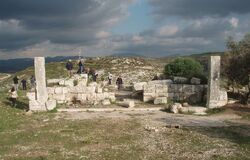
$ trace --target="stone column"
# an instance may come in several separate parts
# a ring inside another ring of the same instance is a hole
[[[46,80],[45,63],[45,58],[43,57],[35,57],[34,60],[35,71],[36,85],[36,90],[35,95],[36,97],[32,104],[30,104],[30,110],[34,110],[41,111],[46,110],[46,105],[45,105],[48,99],[48,95],[46,85]]]
[[[209,66],[209,78],[208,83],[207,100],[207,107],[210,108],[217,108],[223,106],[227,104],[227,92],[220,89],[220,56],[212,56],[210,57]]]

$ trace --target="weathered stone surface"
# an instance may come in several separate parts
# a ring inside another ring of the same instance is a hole
[[[55,90],[55,94],[63,94],[63,87],[56,87]]]
[[[180,110],[183,108],[181,104],[179,103],[175,103],[171,105],[170,106],[170,110],[171,112],[177,114],[175,113],[179,113],[179,109]]]
[[[136,83],[133,85],[133,89],[136,91],[143,91],[144,90],[144,86],[147,85],[147,82],[139,82],[141,83]]]
[[[54,94],[55,92],[55,88],[53,87],[47,87],[47,93],[50,94]]]
[[[36,96],[35,92],[27,92],[26,96],[27,96],[30,101],[32,101],[36,100]]]
[[[61,101],[65,101],[66,99],[66,98],[65,94],[54,94],[53,97],[54,100]]]
[[[48,100],[46,103],[46,107],[48,111],[49,109],[49,111],[55,109],[57,105],[57,104],[56,100]]]
[[[62,81],[62,79],[48,79],[47,82],[47,84],[59,84],[60,81]]]
[[[64,85],[67,86],[73,87],[74,85],[74,79],[69,79],[64,81]]]
[[[37,105],[40,105],[40,109],[41,111],[44,110],[46,101],[48,100],[48,95],[46,85],[46,81],[45,64],[45,58],[43,57],[35,57],[34,60],[35,71],[36,85],[36,101],[31,101],[30,106],[30,110],[39,110],[39,106]]]
[[[209,66],[209,71],[210,69],[209,76],[209,82],[207,96],[207,107],[210,108],[215,108],[224,106],[227,102],[227,93],[223,91],[221,91],[220,86],[220,56],[212,56],[210,57]]]
[[[46,108],[45,103],[40,103],[39,101],[35,100],[33,101],[29,101],[29,110],[34,111],[46,111]]]
[[[172,84],[174,82],[172,80],[168,79],[166,80],[160,80],[150,81],[149,80],[148,85],[153,85],[157,84],[164,85]]]
[[[154,104],[156,105],[163,104],[167,104],[167,97],[158,97],[154,99]]]
[[[201,80],[198,78],[193,77],[192,79],[191,77],[190,83],[196,85],[197,85],[201,84]]]
[[[106,106],[107,105],[111,105],[111,103],[109,99],[105,99],[102,101],[102,105]]]
[[[96,86],[96,93],[103,93],[103,88],[98,86],[97,88]]]
[[[120,103],[121,106],[129,108],[134,108],[135,107],[135,103],[134,100],[126,99],[124,101]]]
[[[187,84],[188,83],[188,79],[184,77],[174,77],[173,79],[174,83],[179,84]]]

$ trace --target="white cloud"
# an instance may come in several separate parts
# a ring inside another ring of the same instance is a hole
[[[168,25],[161,27],[157,32],[159,36],[171,36],[175,35],[178,31],[179,30],[178,26],[174,25]]]
[[[239,19],[238,19],[234,17],[232,17],[229,21],[230,23],[233,28],[237,28],[239,24]]]

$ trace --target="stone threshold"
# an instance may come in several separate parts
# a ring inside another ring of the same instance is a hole
[[[164,108],[159,107],[157,107],[152,108],[78,108],[74,109],[70,108],[62,109],[57,109],[58,112],[105,112],[120,111],[160,111]]]

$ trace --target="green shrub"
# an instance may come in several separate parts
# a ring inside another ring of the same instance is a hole
[[[194,60],[195,59],[187,58],[177,58],[172,62],[166,65],[165,68],[165,74],[168,78],[174,76],[179,76],[189,78],[195,77],[204,79],[205,76],[203,74],[203,67],[199,62]]]

